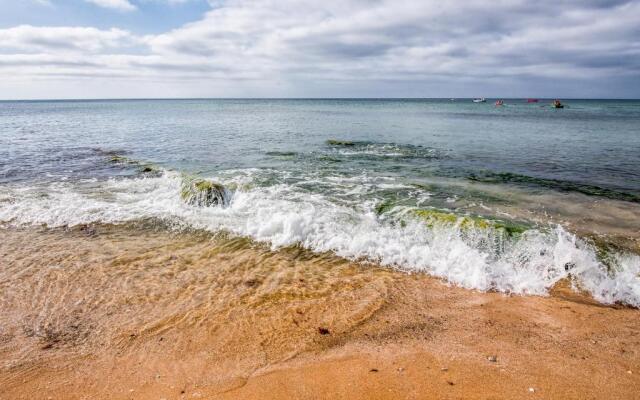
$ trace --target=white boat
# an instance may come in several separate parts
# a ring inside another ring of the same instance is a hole
[[[484,98],[474,98],[473,101],[475,103],[482,103],[486,102],[486,99]]]

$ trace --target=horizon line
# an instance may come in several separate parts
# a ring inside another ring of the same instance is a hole
[[[28,102],[65,101],[137,101],[196,100],[468,100],[483,97],[450,97],[445,97],[125,97],[83,98],[36,98],[14,99],[0,99],[0,102]],[[483,98],[487,99],[518,100],[534,99],[541,100],[552,100],[556,99],[571,100],[614,100],[639,101],[640,98],[624,97],[619,98],[599,97],[502,97],[492,96]]]

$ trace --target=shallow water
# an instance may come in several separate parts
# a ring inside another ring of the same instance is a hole
[[[554,110],[545,102],[528,104],[521,100],[507,100],[503,107],[458,100],[143,100],[123,101],[0,102],[0,222],[6,226],[43,225],[55,227],[97,223],[124,223],[149,220],[167,229],[225,232],[266,243],[274,249],[292,245],[402,270],[426,272],[465,287],[525,294],[544,294],[559,281],[569,277],[577,290],[585,290],[601,302],[640,306],[640,101],[568,100],[566,109]],[[179,197],[184,173],[206,177],[227,187],[230,201],[225,207],[199,207],[187,204]],[[146,173],[139,163],[150,163]]]

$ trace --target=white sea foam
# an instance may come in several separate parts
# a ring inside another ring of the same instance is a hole
[[[562,278],[571,278],[576,286],[591,293],[595,299],[604,303],[622,302],[640,308],[640,256],[616,254],[615,271],[608,271],[598,260],[593,247],[559,227],[549,232],[534,230],[526,231],[519,240],[503,243],[498,251],[487,245],[487,231],[462,233],[458,227],[445,225],[430,227],[406,214],[401,224],[398,219],[381,218],[374,212],[375,202],[369,201],[353,204],[341,203],[328,196],[301,190],[293,184],[280,183],[264,187],[251,185],[259,170],[245,170],[214,177],[218,181],[237,188],[228,207],[197,208],[187,205],[180,199],[180,174],[169,172],[160,177],[133,179],[117,179],[80,186],[65,182],[51,184],[43,197],[41,188],[13,190],[0,195],[0,222],[19,225],[46,224],[52,227],[96,222],[117,223],[152,217],[182,225],[213,231],[223,230],[268,243],[274,248],[297,244],[318,252],[331,251],[340,256],[353,259],[366,259],[379,264],[409,271],[425,272],[466,288],[524,294],[543,295]],[[350,177],[352,184],[373,184],[368,177],[362,177],[362,182]],[[347,193],[354,188],[348,185],[341,188]]]

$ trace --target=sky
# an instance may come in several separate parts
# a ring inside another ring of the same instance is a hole
[[[279,0],[0,0],[0,99],[101,98],[258,97],[482,97],[640,98],[640,0],[491,0],[325,0],[321,1]]]

